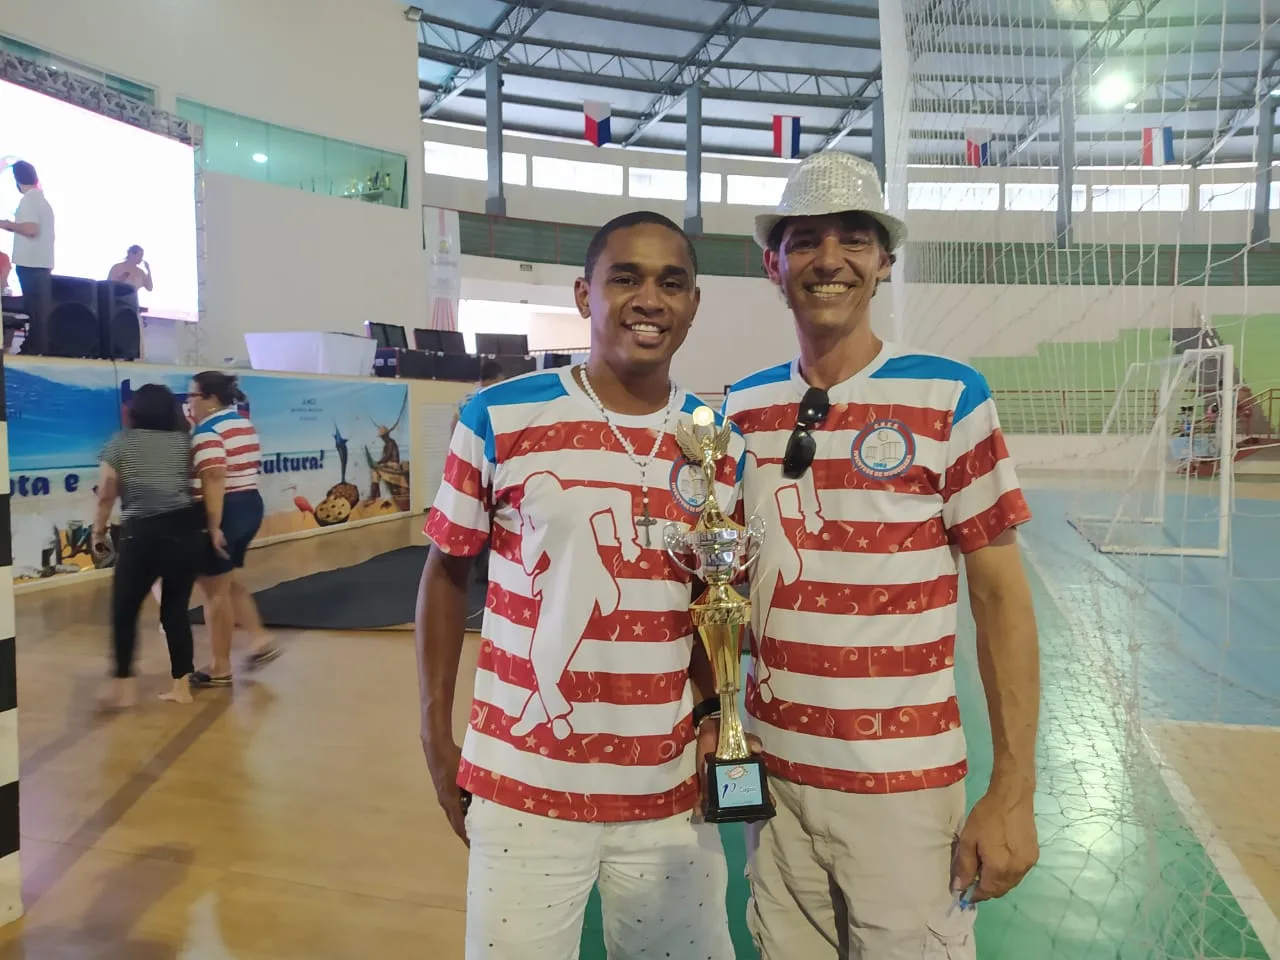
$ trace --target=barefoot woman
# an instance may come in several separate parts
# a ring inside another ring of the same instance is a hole
[[[127,412],[128,427],[113,436],[102,452],[97,511],[92,533],[94,552],[107,552],[107,522],[118,495],[123,504],[119,554],[114,567],[113,596],[114,677],[102,701],[105,707],[123,708],[136,703],[133,676],[139,609],[151,585],[159,578],[161,618],[169,649],[174,686],[161,698],[190,703],[187,676],[193,672],[192,633],[188,615],[189,602],[201,559],[207,546],[203,515],[193,504],[190,486],[191,443],[185,419],[174,395],[164,385],[145,384],[131,397]]]

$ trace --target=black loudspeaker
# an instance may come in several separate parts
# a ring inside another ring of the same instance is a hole
[[[49,356],[81,358],[100,358],[102,354],[102,339],[99,318],[98,284],[93,280],[55,275],[50,278],[51,294],[47,321]]]
[[[399,352],[398,376],[402,378],[431,379],[435,378],[436,356],[419,350],[403,350]]]
[[[101,280],[98,284],[98,306],[101,340],[101,354],[103,358],[131,361],[139,359],[141,351],[140,313],[136,289],[129,284]]]

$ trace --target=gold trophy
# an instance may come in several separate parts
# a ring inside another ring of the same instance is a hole
[[[693,411],[691,423],[682,419],[676,426],[676,438],[686,459],[700,470],[705,497],[696,524],[686,532],[674,523],[664,528],[664,547],[675,564],[706,584],[706,589],[690,607],[692,620],[699,633],[713,669],[720,706],[719,740],[715,754],[707,758],[704,815],[706,822],[758,821],[774,816],[764,760],[751,754],[736,700],[741,687],[741,637],[751,618],[751,602],[735,590],[731,583],[756,560],[765,534],[763,519],[752,516],[745,527],[723,514],[714,491],[718,463],[728,450],[732,428],[727,421],[717,430],[713,412],[704,405]],[[687,565],[683,557],[693,557],[693,565]]]

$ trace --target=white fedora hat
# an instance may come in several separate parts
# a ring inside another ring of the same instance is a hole
[[[906,238],[907,230],[903,221],[885,212],[883,193],[877,171],[871,163],[850,153],[835,151],[822,151],[803,160],[789,177],[780,201],[773,213],[756,216],[754,238],[762,248],[766,247],[769,234],[781,220],[794,217],[820,216],[850,212],[859,212],[869,215],[883,225],[888,233],[890,251],[896,250]]]

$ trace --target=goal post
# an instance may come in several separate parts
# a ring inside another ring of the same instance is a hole
[[[1130,363],[1099,436],[1099,448],[1117,453],[1131,464],[1119,479],[1100,477],[1081,491],[1068,519],[1087,541],[1102,553],[1196,557],[1226,557],[1229,548],[1237,389],[1232,345],[1188,349],[1172,357]]]

